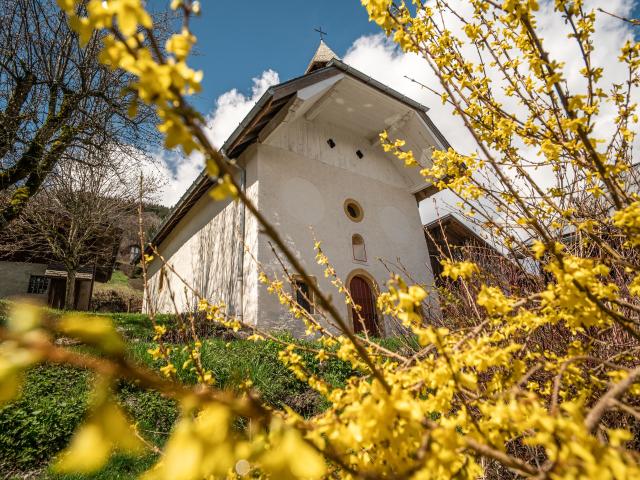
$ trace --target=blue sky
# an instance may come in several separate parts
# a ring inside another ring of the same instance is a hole
[[[301,75],[319,43],[319,34],[313,30],[320,27],[328,33],[325,41],[341,57],[358,37],[382,32],[376,25],[368,21],[368,17],[359,0],[242,0],[202,0],[202,15],[194,20],[193,29],[198,38],[197,55],[190,58],[190,62],[194,67],[204,71],[203,94],[192,100],[200,110],[206,112],[215,107],[215,101],[221,94],[234,88],[247,92],[251,86],[251,79],[269,68],[278,72],[282,81]],[[640,2],[634,2],[634,15],[640,17]]]
[[[194,20],[193,29],[198,39],[197,56],[191,57],[190,64],[204,71],[203,94],[194,102],[199,109],[206,112],[214,108],[216,97],[233,88],[245,91],[251,88],[251,79],[269,68],[277,71],[283,81],[302,74],[319,41],[319,34],[313,30],[320,26],[328,33],[325,41],[341,57],[357,38],[367,34],[379,33],[380,29],[375,24],[369,23],[366,12],[358,0],[275,0],[271,1],[245,0],[202,0],[202,15]]]

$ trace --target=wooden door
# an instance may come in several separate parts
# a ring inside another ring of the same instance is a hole
[[[66,280],[66,278],[51,278],[50,281],[48,297],[48,303],[50,307],[57,309],[63,309],[65,306]]]
[[[375,299],[370,285],[367,280],[360,276],[354,276],[350,282],[349,289],[350,293],[355,304],[361,307],[358,313],[352,307],[352,317],[355,333],[360,333],[366,330],[369,335],[375,336],[379,336],[380,332],[378,326],[377,312],[376,308]]]

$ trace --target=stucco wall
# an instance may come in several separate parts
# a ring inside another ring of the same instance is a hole
[[[242,280],[238,281],[239,262],[247,256],[240,241],[240,224],[242,205],[233,201],[214,202],[209,195],[203,195],[157,249],[176,273],[165,267],[159,258],[155,258],[149,266],[149,282],[150,298],[145,298],[145,312],[152,308],[157,312],[193,311],[197,306],[197,293],[212,302],[223,302],[228,306],[230,313],[237,314],[238,304],[242,296],[246,321],[255,322],[257,273],[251,271],[255,266],[244,261],[244,274]],[[248,196],[257,198],[258,183],[256,176],[256,167],[251,148],[243,156],[243,163],[246,167],[246,182]],[[255,234],[251,219],[245,225],[248,250],[255,250]],[[160,280],[162,267],[164,271],[164,280]],[[240,296],[240,289],[245,290],[244,294]]]
[[[384,288],[390,273],[380,259],[405,266],[415,281],[429,285],[432,281],[427,248],[415,198],[409,191],[412,181],[398,164],[384,155],[380,147],[371,145],[368,139],[327,124],[301,119],[281,126],[266,141],[252,146],[242,155],[240,162],[247,167],[247,193],[278,230],[316,280],[322,290],[332,295],[336,306],[346,319],[350,313],[341,296],[323,275],[323,269],[316,264],[312,228],[340,277],[345,281],[356,271],[367,273],[377,288]],[[256,259],[269,272],[283,273],[266,237],[260,234],[256,220],[246,211],[245,236],[246,253],[240,252],[238,236],[241,214],[240,205],[231,201],[215,203],[205,194],[159,246],[160,252],[186,282],[212,301],[221,301],[235,308],[242,288],[244,321],[267,330],[285,330],[301,336],[305,325],[291,317],[268,290],[258,283]],[[165,268],[166,275],[160,291],[160,261],[155,258],[150,267],[151,298],[145,300],[145,309],[152,305],[159,312],[188,311],[196,307],[195,296],[178,277]],[[345,215],[343,205],[346,198],[356,199],[365,211],[362,221],[355,223]],[[365,240],[367,262],[353,260],[351,240],[353,234],[360,234]],[[244,266],[242,281],[238,283],[237,272],[241,254]],[[328,138],[333,138],[337,146],[332,149],[325,143]],[[383,324],[384,333],[390,333],[391,325]],[[355,155],[359,149],[365,154],[362,160]],[[170,291],[175,295],[175,308],[170,299]]]
[[[372,147],[367,140],[345,131],[337,131],[329,125],[315,124],[301,119],[292,124],[281,127],[267,143],[258,147],[258,173],[260,180],[259,200],[261,209],[281,232],[286,241],[300,257],[304,265],[317,279],[322,290],[332,293],[336,307],[348,318],[349,312],[341,296],[323,275],[323,269],[316,264],[311,227],[340,277],[345,281],[354,270],[365,270],[380,288],[389,280],[389,272],[378,258],[406,266],[415,281],[429,285],[432,281],[427,248],[415,198],[408,190],[408,181],[379,147]],[[277,299],[261,288],[258,296],[259,324],[268,329],[283,329],[300,334],[305,327],[284,312]],[[354,198],[364,208],[364,219],[356,224],[345,215],[343,205],[346,198]],[[259,261],[268,269],[279,271],[278,263],[267,243],[262,241],[259,245]],[[353,260],[351,238],[356,232],[364,238],[367,256],[366,263]],[[327,138],[333,138],[337,146],[332,150],[326,143]],[[360,160],[354,152],[359,149],[365,154]],[[387,334],[391,325],[384,325]]]
[[[47,294],[36,295],[27,293],[28,289],[29,281],[31,275],[43,276],[46,269],[46,264],[11,262],[4,261],[0,263],[0,298],[23,297],[33,298],[46,303],[47,299]]]

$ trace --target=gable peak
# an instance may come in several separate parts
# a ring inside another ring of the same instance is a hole
[[[325,66],[333,59],[340,59],[327,45],[323,40],[320,40],[320,43],[313,57],[305,70],[305,74],[310,73]]]

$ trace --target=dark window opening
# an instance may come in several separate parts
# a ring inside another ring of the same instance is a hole
[[[334,148],[336,145],[333,139],[331,139],[331,138],[327,140],[327,144],[331,147],[329,148]]]
[[[356,154],[359,159],[362,159],[364,155],[362,151],[357,149]]]
[[[363,210],[359,203],[352,199],[347,199],[344,204],[344,212],[352,221],[356,222],[360,222],[363,217]]]
[[[308,284],[302,280],[294,280],[295,298],[298,305],[303,309],[309,313],[313,313],[313,306],[311,302],[311,293]]]
[[[366,262],[366,253],[364,240],[362,236],[358,234],[354,234],[352,237],[352,246],[353,256],[354,260]]]
[[[141,250],[139,245],[132,245],[130,248],[130,261],[131,263],[135,261],[135,260],[140,254]]]
[[[48,277],[31,275],[29,280],[28,291],[29,294],[43,294],[47,293],[49,282]]]

